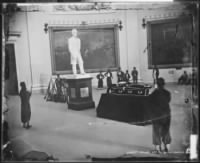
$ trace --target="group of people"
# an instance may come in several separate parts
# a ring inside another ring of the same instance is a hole
[[[169,91],[165,89],[165,81],[163,78],[159,78],[159,72],[158,68],[154,65],[153,73],[154,83],[156,83],[157,87],[150,96],[152,103],[160,107],[160,109],[164,112],[166,116],[164,117],[152,120],[153,128],[153,144],[155,145],[155,149],[151,152],[157,153],[164,152],[169,152],[169,146],[171,142],[170,129],[171,114],[170,113],[170,106],[169,104],[171,99],[171,95]],[[29,129],[31,127],[30,123],[31,113],[30,99],[32,92],[27,90],[25,81],[20,83],[21,89],[19,94],[21,101],[21,119],[22,125],[25,129]],[[77,37],[77,30],[73,29],[72,31],[73,37],[67,41],[69,41],[69,45],[70,53],[74,55],[71,56],[71,62],[73,71],[73,75],[77,73],[76,68],[77,61],[81,69],[80,70],[81,74],[84,74],[83,63],[82,59],[80,55],[80,41]],[[117,82],[130,82],[131,76],[132,76],[133,83],[138,83],[138,72],[135,66],[132,71],[130,75],[127,69],[125,73],[119,68],[117,72]],[[109,88],[112,84],[112,80],[113,76],[111,71],[109,68],[105,74],[101,70],[97,76],[98,82],[98,88],[103,88],[103,80],[106,76],[107,86]],[[62,82],[59,75],[57,75],[57,79],[55,80],[55,84],[57,88],[57,94],[58,98],[62,96]],[[186,84],[189,78],[185,70],[184,73],[179,79],[178,83],[182,84]],[[5,124],[5,129],[7,126]]]
[[[97,73],[97,76],[96,76],[98,80],[98,88],[103,88],[103,80],[106,76],[107,86],[108,88],[111,87],[112,83],[112,79],[113,77],[112,73],[110,69],[108,69],[106,73],[103,74],[103,71],[100,71],[98,75]]]
[[[154,92],[150,95],[152,100],[152,103],[155,103],[160,106],[160,107],[167,116],[163,118],[159,119],[156,119],[152,121],[153,127],[153,144],[155,145],[155,149],[151,152],[158,153],[165,151],[163,152],[168,152],[170,143],[171,143],[170,128],[171,115],[170,114],[170,107],[169,105],[171,98],[170,92],[168,91],[164,88],[165,82],[163,78],[158,78],[157,82],[158,88],[154,90]],[[30,124],[31,112],[30,99],[32,92],[27,90],[25,82],[21,82],[20,84],[21,88],[19,95],[21,99],[21,121],[24,128],[28,129],[32,126]],[[107,75],[108,81],[107,79],[108,84],[111,84],[109,78],[109,77],[112,78],[112,74],[109,69],[105,74],[106,77]],[[9,126],[5,125],[6,129]],[[3,134],[6,135],[6,134],[7,133]],[[7,136],[3,137],[6,138],[6,137]]]
[[[133,83],[137,84],[138,82],[138,72],[136,68],[137,67],[133,67],[133,70],[131,71],[131,75],[130,75],[128,70],[126,70],[125,74],[121,69],[121,68],[118,69],[117,74],[117,80],[118,84],[120,82],[125,82],[129,83],[131,78],[132,75],[132,77]]]
[[[138,70],[137,72],[136,67],[133,67],[133,69],[131,73],[131,75],[130,75],[128,70],[125,71],[127,72],[123,72],[120,67],[119,67],[117,71],[117,81],[118,83],[123,82],[129,83],[131,78],[132,75],[132,77],[133,83],[137,84],[138,82]],[[109,68],[106,73],[103,74],[103,71],[100,71],[99,74],[98,73],[96,77],[98,80],[98,88],[103,88],[103,80],[106,76],[107,84],[108,89],[112,84],[112,80],[113,76],[111,71]]]
[[[155,74],[155,81],[157,85],[157,87],[150,95],[150,99],[152,104],[159,106],[165,116],[163,117],[157,118],[152,120],[153,138],[153,143],[155,147],[155,149],[151,151],[151,152],[159,154],[159,153],[168,152],[170,148],[171,140],[170,129],[171,117],[170,104],[169,104],[171,100],[171,95],[169,91],[165,89],[165,81],[163,78],[159,77],[159,70],[155,66],[152,73]],[[24,82],[21,82],[20,86],[21,86],[20,96],[21,100],[21,119],[23,126],[23,127],[27,129],[31,127],[29,123],[31,114],[30,101],[31,92],[27,91],[26,86]],[[103,81],[104,77],[107,77],[107,85],[109,88],[112,84],[112,80],[113,76],[111,71],[109,68],[108,71],[104,74],[103,75],[102,71],[96,76],[99,80],[98,87],[104,86],[103,85]],[[120,67],[117,72],[118,82],[123,81],[125,81],[124,80],[128,82],[130,78],[130,76],[127,70],[124,74]],[[134,66],[132,73],[132,77],[134,77],[134,81],[137,82],[137,77],[138,73],[135,67]],[[56,84],[58,88],[58,92],[62,90],[60,90],[61,81],[59,75],[58,75],[56,80]]]
[[[150,96],[150,98],[154,104],[158,105],[163,111],[166,115],[166,117],[159,118],[154,120],[152,120],[153,130],[153,144],[155,145],[155,149],[151,151],[154,153],[168,152],[169,150],[171,141],[170,130],[171,115],[170,112],[170,105],[169,105],[171,98],[170,92],[168,91],[164,88],[165,82],[166,81],[162,78],[158,78],[157,81],[157,86],[158,86]],[[31,93],[32,92],[27,90],[25,82],[21,82],[20,84],[21,88],[19,95],[20,95],[21,101],[21,121],[23,125],[24,128],[29,129],[31,126],[29,122],[30,122],[31,112],[30,101]],[[104,75],[107,77],[107,83],[108,85],[112,84],[112,74],[110,70],[108,70],[103,76],[102,72],[101,71],[98,78],[102,80]],[[57,80],[59,80],[59,75]],[[58,88],[59,90],[59,85]]]

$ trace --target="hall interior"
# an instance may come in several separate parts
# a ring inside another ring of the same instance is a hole
[[[100,71],[106,72],[110,68],[113,75],[112,82],[117,85],[117,71],[119,67],[124,71],[128,70],[130,74],[135,66],[138,72],[138,84],[151,86],[149,94],[155,90],[154,80],[152,74],[154,65],[158,65],[159,71],[159,77],[164,77],[166,84],[165,88],[171,92],[170,106],[171,110],[171,125],[170,129],[172,140],[170,152],[180,157],[184,157],[186,148],[188,148],[192,125],[192,93],[199,88],[191,83],[177,84],[185,70],[189,76],[198,71],[198,56],[199,52],[198,43],[199,22],[197,4],[193,3],[172,2],[168,3],[112,3],[103,2],[97,3],[89,2],[83,3],[25,4],[21,3],[4,5],[3,51],[2,56],[4,69],[3,73],[2,86],[8,109],[5,117],[9,125],[9,137],[13,144],[13,150],[19,157],[33,150],[42,151],[53,155],[61,161],[88,161],[87,155],[103,157],[118,157],[128,152],[133,152],[138,156],[149,155],[149,151],[153,149],[152,138],[152,124],[141,125],[97,117],[97,109],[101,98],[107,91],[106,77],[103,81],[103,87],[99,90],[97,76]],[[91,76],[91,91],[95,107],[79,110],[70,109],[67,102],[46,101],[45,96],[47,92],[50,80],[56,78],[58,73],[62,79],[68,78],[72,73],[67,41],[72,28],[78,29],[82,43],[81,53],[83,58],[86,74]],[[21,82],[25,82],[28,90],[33,91],[30,100],[31,112],[30,129],[23,129],[21,122],[21,103],[19,95]],[[132,83],[132,76],[130,82]]]

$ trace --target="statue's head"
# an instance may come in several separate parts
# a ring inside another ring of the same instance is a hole
[[[76,37],[78,32],[76,28],[73,28],[72,31],[72,35]]]

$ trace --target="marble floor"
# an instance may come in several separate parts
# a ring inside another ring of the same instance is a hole
[[[43,97],[45,96],[37,93],[32,95],[31,100],[31,112],[32,110],[31,121],[32,127],[28,130],[22,128],[20,120],[20,100],[18,96],[9,96],[8,103],[9,111],[7,114],[7,118],[10,128],[9,134],[11,139],[16,145],[14,151],[20,156],[31,150],[36,150],[43,151],[56,157],[61,161],[87,161],[86,155],[88,154],[97,156],[112,157],[119,156],[127,152],[133,151],[142,152],[147,152],[152,149],[152,125],[142,126],[138,126],[106,119],[97,118],[95,108],[80,111],[70,110],[66,103],[46,102]],[[191,117],[190,119],[191,109],[190,103],[186,104],[184,100],[186,97],[191,96],[191,86],[186,86],[174,84],[167,84],[166,87],[172,94],[171,109],[172,114],[171,131],[172,139],[171,152],[183,153],[188,144],[190,131]],[[93,98],[97,107],[101,94],[106,92],[106,89],[100,90],[93,88]]]

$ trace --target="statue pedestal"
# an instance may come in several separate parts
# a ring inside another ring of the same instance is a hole
[[[81,110],[90,108],[94,108],[95,106],[95,104],[92,97],[92,87],[91,82],[92,78],[91,76],[86,74],[85,75],[81,75],[77,74],[79,75],[68,75],[66,78],[66,80],[68,84],[68,91],[67,89],[68,95],[68,108],[70,109],[77,110]]]

